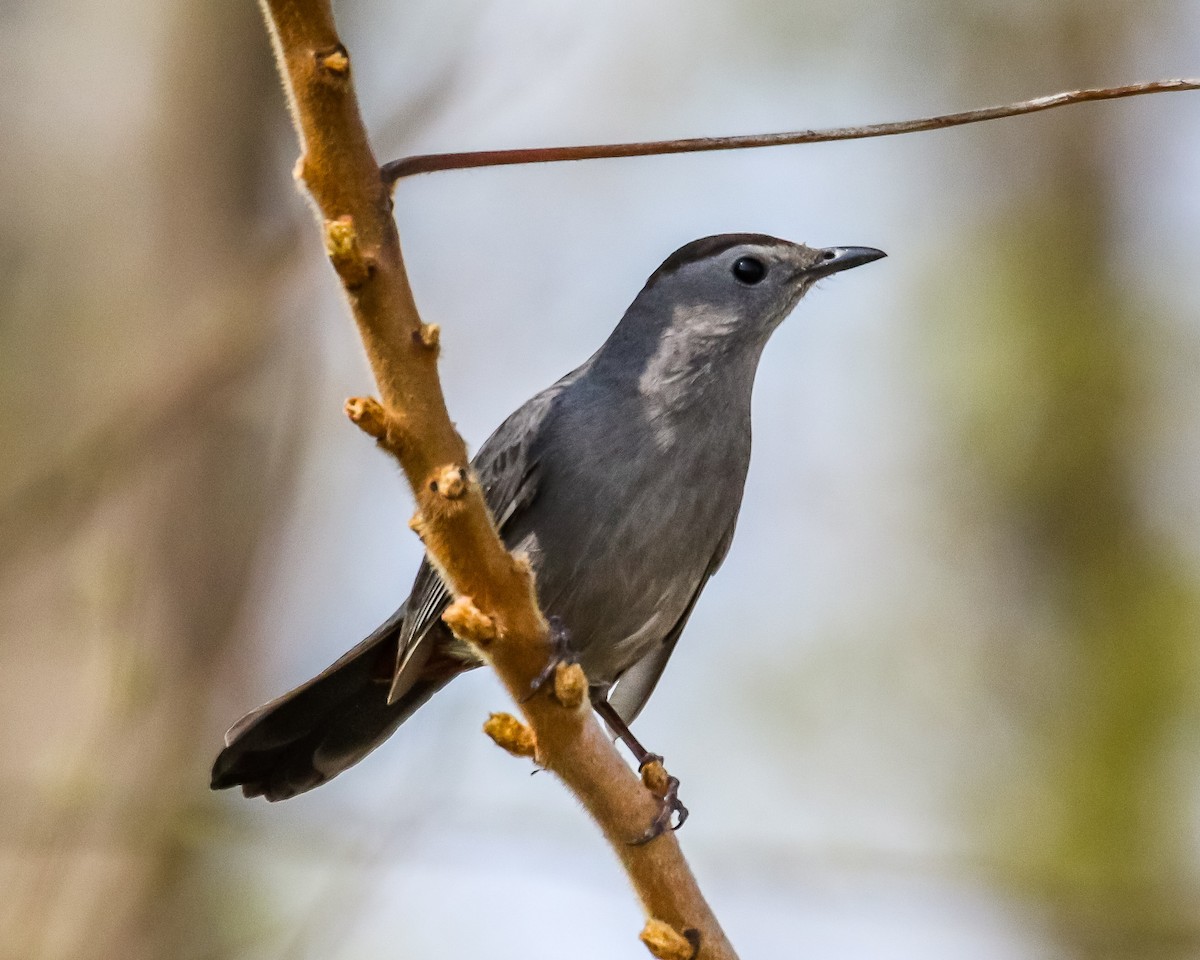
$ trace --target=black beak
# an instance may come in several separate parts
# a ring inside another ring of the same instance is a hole
[[[806,272],[811,276],[819,278],[866,264],[888,256],[882,250],[868,247],[832,247],[820,250],[821,260]]]

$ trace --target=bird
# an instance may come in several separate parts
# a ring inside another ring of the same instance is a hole
[[[762,234],[740,233],[705,237],[680,246],[653,272],[610,335],[588,360],[510,414],[481,447],[470,463],[505,545],[532,564],[538,601],[561,647],[584,668],[591,705],[642,766],[654,758],[629,730],[662,675],[701,594],[726,557],[735,532],[751,455],[751,395],[760,357],[771,335],[818,280],[887,256],[871,246],[816,248]],[[211,772],[212,790],[240,787],[245,796],[279,801],[316,788],[364,758],[449,681],[483,663],[469,645],[453,635],[440,616],[453,598],[433,566],[424,559],[406,601],[381,626],[316,677],[248,714],[231,727]],[[668,799],[681,824],[686,813],[673,788]]]

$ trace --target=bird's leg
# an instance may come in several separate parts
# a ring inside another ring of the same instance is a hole
[[[569,633],[559,617],[551,615],[548,619],[551,654],[545,666],[531,683],[529,692],[520,702],[525,703],[534,696],[553,679],[559,665],[575,663],[577,659],[571,647]]]
[[[629,748],[638,764],[639,772],[645,773],[647,767],[656,763],[662,774],[657,783],[647,782],[647,787],[661,799],[660,811],[643,836],[633,841],[631,845],[642,845],[660,835],[669,827],[673,830],[679,829],[688,818],[688,810],[678,798],[680,782],[677,778],[666,773],[661,756],[650,752],[643,746],[607,699],[606,691],[596,690],[591,697],[593,708],[622,742]],[[672,819],[677,816],[676,820],[672,825]]]

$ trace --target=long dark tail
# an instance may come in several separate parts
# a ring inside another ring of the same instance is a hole
[[[243,717],[225,735],[226,746],[214,762],[210,787],[215,790],[240,786],[246,797],[263,796],[270,801],[284,800],[320,785],[362,759],[389,736],[408,717],[468,664],[434,654],[415,676],[409,689],[389,706],[387,700],[396,664],[398,637],[404,613],[404,606],[375,632],[312,680]]]

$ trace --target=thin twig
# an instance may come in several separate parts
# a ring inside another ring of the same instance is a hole
[[[390,185],[402,178],[424,173],[481,167],[731,150],[870,138],[933,130],[1038,112],[1066,105],[1165,92],[1200,89],[1200,79],[1173,79],[1116,87],[1088,89],[1059,93],[1021,102],[925,118],[867,125],[756,135],[695,138],[567,147],[552,147],[419,155],[399,159],[385,164],[382,169],[385,181]]]

